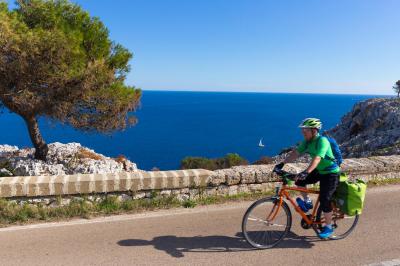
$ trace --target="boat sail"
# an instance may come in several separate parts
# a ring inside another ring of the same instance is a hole
[[[261,138],[258,145],[260,147],[265,147],[265,146],[262,142],[262,138]]]

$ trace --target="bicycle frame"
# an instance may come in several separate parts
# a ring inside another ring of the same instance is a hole
[[[298,187],[288,187],[287,185],[283,185],[279,191],[277,191],[277,195],[275,196],[279,198],[279,204],[275,205],[272,209],[266,220],[269,222],[273,220],[275,218],[281,207],[284,199],[285,198],[292,204],[294,208],[301,216],[308,225],[317,225],[322,224],[322,219],[318,222],[313,221],[316,215],[317,209],[318,211],[319,201],[319,193],[321,193],[317,190],[309,189]],[[294,191],[303,192],[311,194],[318,194],[318,198],[312,212],[311,217],[307,216],[295,202],[291,197],[289,193],[289,191]],[[277,206],[276,210],[274,210],[276,206]]]

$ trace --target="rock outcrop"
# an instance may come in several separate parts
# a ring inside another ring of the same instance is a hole
[[[0,145],[0,176],[9,176],[13,175],[18,176],[58,175],[85,174],[93,174],[116,173],[126,171],[130,172],[137,171],[136,165],[123,157],[115,158],[110,158],[103,155],[99,154],[92,150],[82,146],[78,143],[72,143],[64,144],[56,142],[49,144],[49,150],[46,161],[43,161],[34,159],[34,148],[19,149],[15,146],[4,145]]]
[[[377,155],[387,155],[400,154],[400,99],[396,98],[376,98],[360,102],[354,105],[353,109],[342,118],[340,124],[327,132],[334,137],[340,145],[343,153],[344,157],[348,158],[353,157],[365,157]]]
[[[325,132],[330,136],[334,137],[340,146],[344,158],[356,158],[374,156],[396,155],[400,154],[400,99],[396,98],[374,98],[355,104],[352,110],[342,117],[341,121],[337,126]],[[276,162],[279,162],[286,158],[290,150],[296,147],[285,148],[279,155],[273,157]],[[295,161],[298,162],[310,162],[310,156],[304,156]]]

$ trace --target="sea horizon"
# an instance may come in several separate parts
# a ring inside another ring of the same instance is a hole
[[[396,97],[396,95],[392,94],[372,94],[350,93],[346,93],[316,92],[318,93],[312,92],[289,92],[291,91],[286,92],[262,91],[234,91],[212,90],[190,90],[168,89],[140,89],[144,92],[189,92],[202,93],[200,92],[209,93],[240,93],[261,94],[293,94],[297,95],[297,94],[301,95],[305,94],[318,95],[332,95],[357,96],[369,96]]]

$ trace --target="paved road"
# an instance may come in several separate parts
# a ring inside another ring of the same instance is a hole
[[[338,241],[323,241],[316,239],[311,230],[302,230],[299,225],[299,218],[295,216],[291,237],[272,250],[252,250],[240,236],[240,226],[242,215],[251,202],[234,204],[165,211],[135,215],[117,216],[91,220],[77,220],[72,222],[0,229],[0,265],[209,265],[358,265],[381,263],[375,265],[400,265],[400,186],[387,186],[370,189],[367,195],[366,208],[355,231],[349,238]]]

